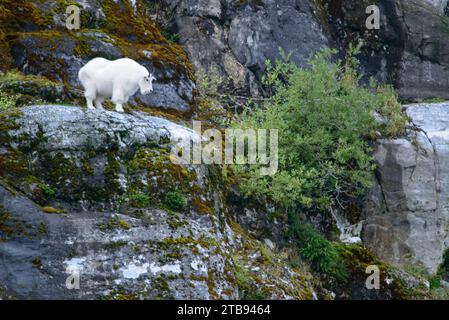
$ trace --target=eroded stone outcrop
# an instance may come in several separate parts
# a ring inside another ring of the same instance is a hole
[[[405,106],[407,115],[411,118],[411,127],[403,138],[391,139],[382,139],[377,142],[376,149],[374,154],[378,167],[366,210],[366,219],[363,230],[363,240],[366,245],[382,258],[389,262],[404,265],[421,265],[434,274],[443,259],[443,255],[449,244],[449,126],[449,103],[440,103],[438,104],[420,104]]]
[[[205,70],[216,69],[220,75],[231,80],[231,86],[236,92],[255,95],[261,94],[260,79],[265,69],[265,61],[279,59],[279,48],[283,49],[287,53],[292,52],[292,60],[300,65],[305,66],[308,58],[322,48],[327,46],[328,42],[315,17],[310,2],[303,0],[284,0],[240,1],[236,0],[214,1],[196,1],[162,0],[164,10],[172,29],[180,35],[182,44],[187,52],[192,63],[197,70]]]
[[[447,54],[449,43],[447,35],[449,19],[444,12],[448,1],[394,0],[384,0],[378,1],[381,17],[380,29],[367,30],[365,22],[368,16],[365,11],[367,7],[373,3],[367,0],[359,1],[344,0],[344,1],[323,0],[318,2],[322,4],[323,16],[323,22],[331,33],[334,44],[343,52],[350,43],[356,43],[362,40],[364,45],[361,56],[361,66],[366,76],[373,76],[383,82],[395,85],[400,96],[405,99],[422,101],[422,99],[436,97],[449,98],[449,84],[447,80],[449,76],[447,69],[449,62]]]
[[[170,147],[181,137],[199,138],[189,128],[142,112],[124,114],[103,110],[86,111],[78,107],[39,105],[1,113],[0,132],[0,298],[53,299],[170,299],[223,299],[252,298],[283,299],[312,299],[315,295],[308,274],[289,265],[283,255],[248,235],[246,231],[228,217],[223,188],[216,168],[204,166],[176,165],[169,160]],[[80,275],[80,289],[69,290],[66,286],[67,277]]]

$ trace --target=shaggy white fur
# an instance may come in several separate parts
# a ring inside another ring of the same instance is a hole
[[[124,112],[123,108],[123,104],[127,103],[130,97],[136,93],[140,89],[141,94],[149,94],[153,89],[152,82],[156,79],[147,69],[132,59],[124,58],[112,61],[102,58],[94,58],[81,68],[78,74],[78,77],[84,88],[88,109],[94,109],[94,103],[97,108],[102,108],[102,102],[106,99],[110,99],[115,104],[117,112]]]

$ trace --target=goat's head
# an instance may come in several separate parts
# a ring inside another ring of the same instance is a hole
[[[151,72],[149,75],[143,77],[139,82],[140,91],[143,95],[151,93],[153,90],[153,81],[157,80],[156,79]]]

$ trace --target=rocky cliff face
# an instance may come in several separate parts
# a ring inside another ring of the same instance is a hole
[[[420,264],[434,274],[443,259],[443,255],[449,244],[449,221],[448,210],[449,200],[448,175],[449,160],[448,137],[449,119],[448,102],[438,104],[419,104],[406,106],[406,113],[410,117],[412,126],[404,137],[390,140],[379,140],[376,147],[375,156],[378,166],[375,182],[369,198],[363,233],[363,240],[372,250],[385,260],[393,263],[405,265]]]
[[[339,47],[343,54],[349,43],[363,42],[362,67],[366,75],[375,77],[382,82],[395,84],[402,99],[419,100],[435,97],[449,98],[448,64],[446,52],[449,42],[447,35],[448,31],[449,19],[445,14],[448,1],[388,0],[379,1],[381,17],[381,28],[377,30],[368,30],[365,25],[367,16],[365,9],[373,3],[369,1],[314,1],[294,0],[273,1],[269,0],[255,1],[240,1],[234,0],[201,2],[195,1],[164,0],[156,16],[173,32],[177,34],[196,70],[216,69],[219,75],[230,78],[231,84],[228,93],[251,95],[263,93],[260,81],[266,59],[273,60],[279,57],[279,49],[292,53],[292,60],[304,67],[309,56],[324,47]]]
[[[449,45],[448,32],[449,18],[444,14],[447,1],[389,0],[382,0],[378,2],[381,15],[381,25],[379,30],[369,30],[364,26],[367,15],[364,10],[373,3],[369,1],[349,1],[321,1],[328,27],[332,36],[333,41],[343,50],[347,47],[348,43],[363,40],[365,46],[362,57],[362,66],[367,76],[373,76],[382,81],[394,84],[402,98],[412,100],[420,100],[434,97],[449,98],[449,88],[447,67],[449,63],[446,53]]]
[[[165,8],[160,11],[161,18],[175,32],[179,34],[182,43],[194,67],[198,70],[206,70],[215,69],[219,75],[230,79],[231,83],[228,92],[255,95],[261,94],[260,80],[265,67],[265,60],[274,60],[280,57],[279,49],[283,49],[287,53],[291,52],[293,61],[305,67],[307,59],[320,49],[327,46],[328,41],[315,18],[310,1],[300,0],[280,0],[244,1],[234,0],[194,1],[164,0],[161,5]]]
[[[265,60],[279,58],[279,48],[292,53],[293,61],[305,67],[308,56],[327,46],[343,47],[350,41],[364,39],[366,46],[361,57],[363,71],[383,81],[394,83],[403,99],[449,98],[447,48],[448,19],[444,14],[448,1],[381,0],[382,26],[378,32],[364,29],[368,1],[242,0],[76,1],[82,9],[82,30],[69,32],[64,25],[66,1],[3,1],[0,5],[0,69],[9,73],[0,75],[0,91],[19,95],[24,108],[0,111],[0,298],[110,298],[114,299],[157,298],[201,299],[262,298],[272,299],[347,298],[389,299],[415,297],[415,290],[429,290],[425,282],[384,264],[421,265],[432,273],[436,271],[448,246],[448,223],[447,150],[448,104],[424,104],[405,107],[412,124],[402,138],[377,141],[375,152],[378,170],[359,225],[352,228],[347,221],[337,221],[338,226],[348,226],[348,241],[360,240],[385,261],[380,260],[360,245],[340,246],[350,277],[345,284],[324,289],[307,264],[285,246],[286,217],[260,199],[245,198],[215,167],[174,165],[168,157],[174,142],[180,136],[195,136],[183,121],[195,113],[197,104],[194,71],[214,70],[230,80],[230,85],[221,89],[228,95],[258,96],[264,93],[261,84]],[[63,101],[75,105],[83,100],[76,74],[81,65],[96,55],[111,58],[130,56],[156,72],[155,94],[133,100],[127,114],[99,110],[87,112],[79,107],[60,105]],[[369,291],[364,286],[366,267],[372,264],[381,266],[383,291]],[[68,290],[65,280],[79,271],[81,290]],[[28,106],[35,99],[42,100],[39,106]]]
[[[53,299],[262,299],[365,298],[375,299],[408,298],[424,294],[426,289],[423,281],[392,269],[360,246],[340,247],[351,274],[347,282],[329,291],[310,273],[308,265],[302,262],[296,268],[292,266],[290,249],[276,244],[281,242],[286,222],[254,199],[243,198],[238,192],[228,195],[229,187],[215,167],[206,166],[176,165],[171,162],[169,154],[179,137],[198,139],[197,135],[185,126],[140,112],[125,114],[101,110],[87,111],[75,106],[39,105],[1,113],[0,142],[0,298]],[[370,264],[378,264],[382,271],[382,291],[369,291],[364,286],[365,268]]]
[[[288,266],[284,257],[251,237],[239,226],[228,219],[221,183],[213,169],[205,166],[178,166],[171,163],[169,154],[172,144],[182,137],[195,135],[190,129],[163,119],[137,112],[127,115],[106,111],[84,111],[77,107],[55,106],[33,106],[22,109],[19,113],[2,118],[2,123],[11,123],[10,129],[1,131],[0,166],[0,288],[10,296],[18,298],[56,299],[69,298],[153,299],[157,298],[196,299],[235,299],[241,297],[253,298],[257,296],[272,299],[305,299],[314,297],[314,290],[306,273]],[[68,277],[79,275],[81,289],[67,289],[66,282]]]

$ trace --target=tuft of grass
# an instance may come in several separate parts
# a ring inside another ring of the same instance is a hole
[[[42,184],[40,187],[43,193],[43,194],[47,199],[55,197],[56,193],[56,190],[52,187],[46,184]]]
[[[17,104],[18,96],[16,95],[9,94],[1,90],[0,91],[0,111],[7,110],[9,110],[15,108]]]
[[[129,200],[130,205],[136,208],[144,208],[148,206],[151,202],[151,200],[150,196],[147,195],[142,193],[134,193],[130,195]]]
[[[181,211],[185,210],[187,206],[187,200],[184,195],[177,191],[171,191],[166,194],[165,199],[165,204],[166,204],[168,208],[173,209],[171,210]]]
[[[302,258],[311,264],[312,268],[321,274],[336,280],[338,282],[343,282],[347,280],[348,275],[344,261],[334,244],[329,241],[311,227],[300,223],[296,214],[292,213],[290,216],[290,235],[297,243],[298,251]]]

